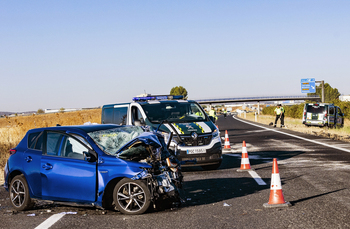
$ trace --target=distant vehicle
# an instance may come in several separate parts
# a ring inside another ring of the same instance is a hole
[[[222,147],[219,130],[215,125],[212,118],[208,116],[202,108],[197,102],[190,100],[183,100],[181,96],[149,96],[133,98],[133,102],[104,105],[102,108],[102,124],[113,123],[117,124],[141,126],[148,126],[153,130],[157,130],[169,136],[173,135],[172,141],[170,145],[170,152],[174,154],[180,161],[196,161],[196,163],[187,163],[182,165],[183,167],[190,166],[200,166],[206,170],[216,169],[221,165],[222,159]]]
[[[304,107],[304,109],[302,123],[306,125],[307,126],[318,126],[322,127],[326,126],[330,128],[338,128],[343,127],[344,123],[344,115],[339,107],[329,103],[306,103]]]
[[[178,189],[181,188],[182,178],[179,162],[168,152],[166,144],[162,135],[152,132],[145,132],[143,128],[135,126],[101,125],[85,125],[83,126],[52,127],[29,130],[17,147],[10,150],[10,156],[6,164],[4,173],[5,177],[4,187],[9,193],[10,201],[13,207],[19,211],[29,209],[32,205],[32,199],[39,199],[53,201],[62,203],[73,202],[79,205],[99,206],[108,209],[116,209],[125,214],[140,214],[144,212],[151,206],[156,205],[162,201],[180,202]]]

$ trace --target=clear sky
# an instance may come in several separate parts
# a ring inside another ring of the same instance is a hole
[[[95,107],[110,103],[129,102],[133,96],[146,92],[154,94],[168,94],[173,86],[182,86],[187,89],[190,99],[251,96],[292,95],[301,95],[300,79],[312,78],[323,80],[339,90],[341,94],[350,94],[350,1],[296,0],[259,1],[255,0],[209,0],[156,0],[111,0],[107,1],[71,0],[50,1],[44,0],[18,0],[14,1],[0,0],[0,111],[22,112],[43,109]]]

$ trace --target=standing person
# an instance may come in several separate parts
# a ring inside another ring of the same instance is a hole
[[[274,126],[275,128],[278,120],[279,118],[281,121],[281,128],[284,127],[284,115],[285,111],[282,105],[280,103],[279,105],[278,103],[277,108],[275,108],[274,113],[276,116]]]
[[[216,113],[213,106],[212,108],[211,106],[211,110],[209,112],[209,116],[213,117],[213,121],[215,124],[215,122],[218,118],[216,115]]]
[[[225,120],[226,119],[227,113],[226,108],[223,112],[224,116]]]

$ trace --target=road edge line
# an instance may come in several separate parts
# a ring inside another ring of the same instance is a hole
[[[237,120],[238,121],[248,124],[258,127],[268,130],[283,134],[289,136],[297,138],[303,140],[307,141],[321,145],[332,148],[343,151],[350,153],[350,150],[334,146],[324,143],[309,139],[295,135],[287,133],[282,132],[277,130],[272,129],[262,126],[252,123],[245,121],[244,121],[233,116],[233,118]]]

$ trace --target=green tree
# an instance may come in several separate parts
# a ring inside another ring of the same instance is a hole
[[[37,112],[38,114],[42,114],[45,113],[43,109],[38,109]]]
[[[339,99],[340,94],[341,95],[337,88],[333,88],[327,83],[325,83],[324,86],[324,93],[325,97],[324,99],[325,103],[329,103],[333,101],[334,100]],[[308,93],[308,95],[315,95],[315,94],[322,98],[322,88],[323,87],[320,86],[316,87],[316,93]]]
[[[188,92],[187,91],[184,87],[180,86],[175,86],[177,87],[173,87],[170,92],[170,95],[183,95],[185,100],[187,99]]]

